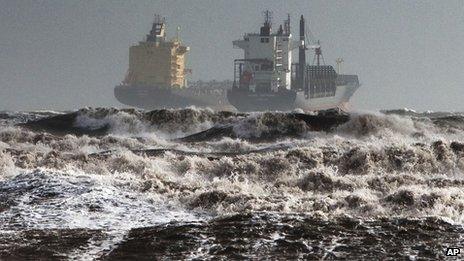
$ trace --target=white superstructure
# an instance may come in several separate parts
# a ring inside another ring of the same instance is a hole
[[[286,111],[301,108],[305,110],[313,110],[339,108],[345,104],[360,84],[356,75],[339,75],[332,66],[324,64],[320,43],[308,46],[305,42],[305,20],[302,14],[300,20],[298,41],[293,41],[290,29],[290,16],[279,28],[274,34],[271,29],[271,13],[266,10],[264,24],[260,29],[259,33],[246,33],[241,40],[233,41],[233,46],[244,50],[244,58],[234,60],[234,80],[232,89],[227,91],[227,99],[231,105],[241,111],[254,111],[277,110]],[[309,48],[314,50],[316,64],[306,64],[306,52]],[[292,51],[298,47],[298,59],[297,63],[292,63]]]
[[[244,59],[238,61],[242,62],[241,74],[246,76],[244,80],[249,81],[249,87],[251,91],[268,88],[271,92],[276,92],[281,88],[290,90],[291,85],[292,50],[298,47],[298,42],[293,42],[290,30],[290,16],[280,27],[276,33],[272,33],[271,15],[269,11],[265,11],[265,24],[261,27],[260,33],[249,33],[244,35],[243,39],[239,40],[233,41],[233,45],[244,50]]]

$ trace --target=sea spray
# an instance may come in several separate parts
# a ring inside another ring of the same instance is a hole
[[[3,203],[0,207],[0,222],[4,231],[25,231],[51,229],[72,235],[92,238],[83,249],[93,249],[101,255],[110,255],[108,251],[96,246],[110,244],[115,253],[131,240],[142,240],[142,233],[171,233],[158,227],[169,223],[195,238],[197,232],[188,230],[198,225],[198,229],[207,231],[220,221],[225,226],[231,225],[228,216],[236,217],[241,226],[248,222],[266,226],[293,247],[301,243],[285,236],[294,233],[287,229],[288,225],[300,226],[304,220],[319,228],[321,222],[328,222],[328,227],[342,226],[344,217],[367,225],[380,223],[384,232],[396,235],[390,227],[402,220],[405,229],[422,229],[423,223],[436,227],[444,238],[464,223],[464,127],[458,114],[422,115],[417,112],[413,115],[365,113],[338,116],[277,112],[242,114],[193,109],[152,111],[85,108],[76,112],[34,116],[34,112],[18,114],[18,120],[12,112],[0,130],[0,197]],[[191,239],[204,247],[215,253],[214,247],[210,241]],[[270,235],[254,234],[260,242]],[[216,132],[227,125],[231,132]],[[0,249],[2,257],[12,252]],[[354,236],[362,232],[347,229]],[[284,228],[273,227],[278,220]],[[68,257],[80,252],[71,249]],[[453,223],[449,227],[437,219]],[[201,222],[187,228],[189,222]],[[283,242],[276,238],[276,247]],[[329,238],[334,235],[324,231]],[[376,240],[383,240],[380,233]],[[440,255],[435,247],[433,253]]]

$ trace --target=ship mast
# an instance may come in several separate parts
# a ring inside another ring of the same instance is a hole
[[[323,64],[325,65],[325,61],[323,55],[322,56],[322,51],[320,43],[320,42],[318,39],[317,45],[314,46],[315,54],[313,61],[313,65],[314,64],[314,60],[316,60],[316,65],[319,66],[320,66],[320,60],[322,59]]]
[[[300,22],[300,36],[299,57],[299,63],[298,68],[299,82],[300,88],[305,90],[305,95],[307,95],[307,90],[305,82],[305,77],[306,59],[306,55],[305,50],[306,52],[305,35],[305,21],[303,15],[301,15]]]
[[[271,23],[272,19],[272,12],[268,10],[266,10],[265,12],[264,10],[264,14],[265,20],[264,25],[270,27],[273,25]]]
[[[290,26],[290,14],[288,14],[288,16],[287,20],[284,21],[284,34],[286,35],[290,35],[291,32],[289,31],[291,31]]]
[[[263,12],[265,20],[264,24],[261,28],[260,35],[263,36],[270,36],[272,24],[272,12],[271,12],[268,10],[267,10]]]
[[[166,38],[165,28],[166,30],[165,18],[160,16],[160,15],[155,14],[154,17],[154,21],[152,25],[152,28],[150,32],[147,36],[147,42],[165,42]]]

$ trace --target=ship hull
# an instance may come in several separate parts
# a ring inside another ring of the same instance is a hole
[[[262,93],[257,93],[246,91],[242,91],[238,89],[228,90],[227,98],[231,105],[238,109],[240,111],[282,111],[287,111],[293,109],[296,97],[296,93],[291,91],[276,92]]]
[[[314,111],[332,109],[337,108],[344,109],[352,96],[359,87],[360,86],[358,80],[357,76],[353,75],[339,75],[339,82],[336,87],[336,91],[334,96],[318,97],[314,97],[307,99],[305,97],[304,92],[298,92],[296,97],[295,104],[295,108],[299,108],[305,111]]]
[[[338,75],[335,95],[330,96],[322,95],[314,97],[310,97],[306,98],[304,91],[287,91],[294,94],[289,96],[288,93],[277,92],[275,93],[258,93],[236,89],[228,91],[228,99],[232,106],[233,106],[240,111],[287,111],[297,109],[301,109],[305,111],[314,111],[332,109],[346,109],[346,105],[353,94],[359,87],[358,79],[356,75]]]
[[[206,107],[218,110],[229,110],[233,109],[227,101],[226,98],[226,91],[223,89],[216,89],[212,90],[187,88],[178,89],[156,86],[126,85],[120,85],[115,87],[114,94],[117,100],[123,104],[136,107],[150,110],[159,109],[183,108],[192,106],[199,107]]]
[[[236,89],[229,90],[217,88],[213,89],[186,88],[178,89],[155,86],[125,85],[116,86],[114,92],[116,99],[123,104],[136,107],[150,110],[157,109],[182,108],[193,106],[197,107],[210,108],[216,110],[260,111],[287,111],[297,109],[301,109],[305,111],[313,111],[337,108],[343,109],[359,86],[358,78],[354,75],[339,75],[335,95],[331,96],[306,98],[303,91],[286,91],[274,93],[258,93],[243,91]]]

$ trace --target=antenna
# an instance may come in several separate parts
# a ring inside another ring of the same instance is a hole
[[[271,27],[272,23],[272,12],[268,10],[264,11],[263,13],[265,20],[264,25],[270,27]]]
[[[284,21],[284,34],[286,35],[290,35],[290,14],[288,14],[288,16],[287,20]]]
[[[165,17],[163,17],[160,15],[155,13],[154,16],[154,23],[159,24],[163,23],[164,25],[165,21]]]
[[[154,14],[154,19],[150,33],[150,34],[147,35],[147,41],[154,42],[163,42],[165,39],[165,33],[166,27],[165,22],[165,18],[157,14]]]
[[[176,31],[176,41],[179,42],[180,42],[180,34],[181,26],[177,26]]]
[[[335,60],[335,61],[337,65],[337,73],[340,74],[341,72],[341,65],[344,61],[344,59],[340,57]]]

